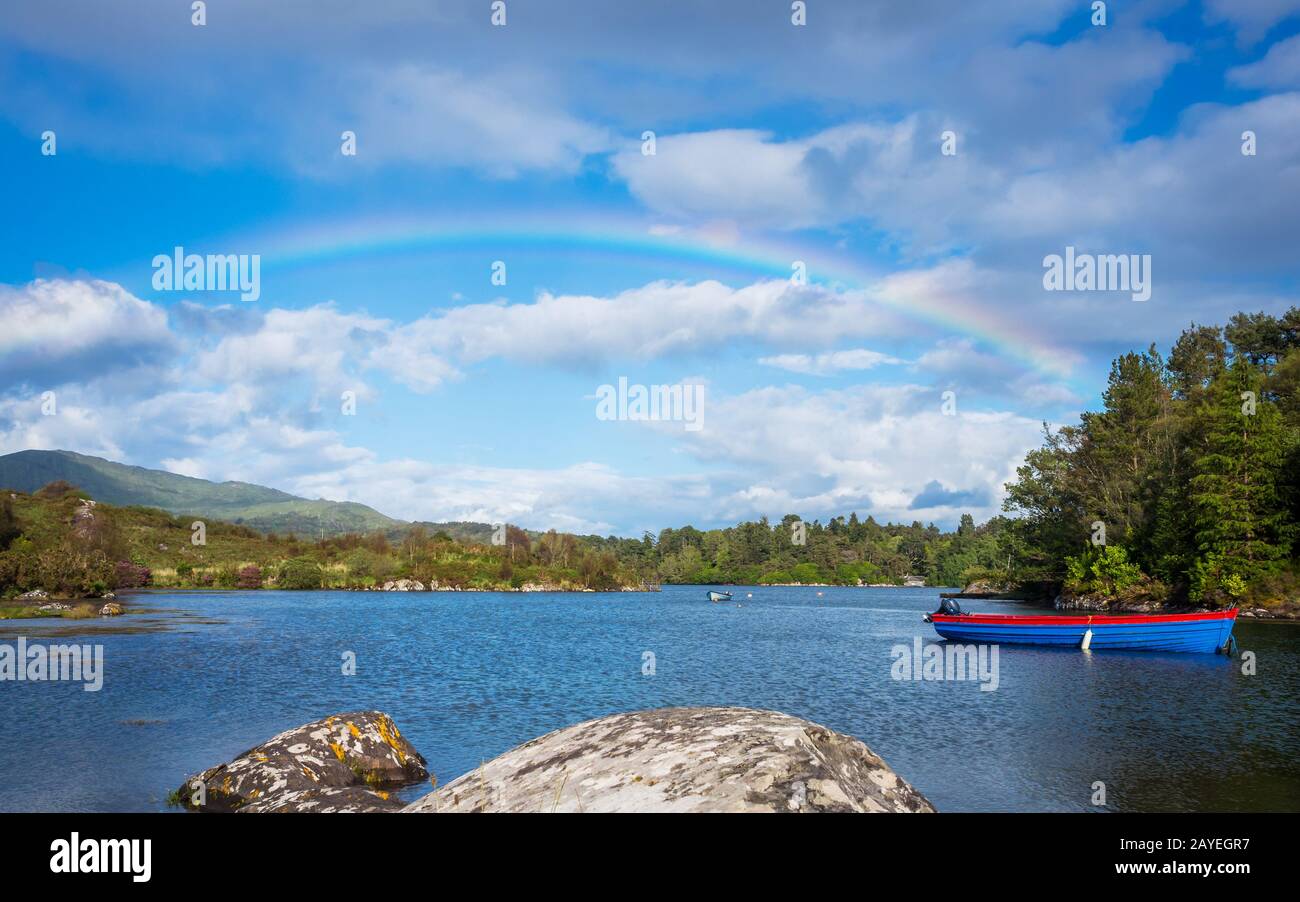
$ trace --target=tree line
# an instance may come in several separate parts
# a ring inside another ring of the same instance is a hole
[[[1300,517],[1300,307],[1279,315],[1238,313],[1224,326],[1189,325],[1164,357],[1153,345],[1145,351],[1125,354],[1113,361],[1100,411],[1084,413],[1078,424],[1044,430],[1044,445],[1030,453],[1009,487],[1004,509],[1016,515],[1008,524],[1013,568],[1018,579],[1060,585],[1073,594],[1142,595],[1156,601],[1225,606],[1247,602],[1271,606],[1297,597],[1296,535]]]

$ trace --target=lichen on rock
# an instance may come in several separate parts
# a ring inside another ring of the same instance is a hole
[[[860,741],[805,720],[775,712],[741,708],[704,707],[659,709],[607,716],[558,730],[512,749],[405,808],[407,812],[934,812],[933,806]]]
[[[333,716],[289,730],[223,764],[189,777],[174,795],[184,807],[211,811],[268,812],[304,811],[327,812],[390,811],[400,809],[403,803],[383,790],[429,778],[425,760],[403,736],[388,715],[374,710]]]

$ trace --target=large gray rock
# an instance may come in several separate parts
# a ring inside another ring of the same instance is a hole
[[[384,790],[430,777],[424,759],[402,735],[388,715],[374,710],[333,716],[289,730],[225,763],[192,776],[177,790],[176,797],[185,807],[209,811],[267,812],[305,811],[320,812],[349,812],[399,810],[403,804]],[[194,804],[201,783],[203,803]]]
[[[740,708],[665,708],[608,716],[552,732],[509,751],[405,808],[410,812],[792,812],[934,812],[930,802],[893,772],[861,741],[798,718],[774,712]]]

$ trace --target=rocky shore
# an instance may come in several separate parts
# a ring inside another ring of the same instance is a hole
[[[1044,594],[1040,587],[1025,587],[983,580],[972,583],[959,592],[940,593],[940,597],[958,599],[988,599],[1050,602],[1054,609],[1061,611],[1120,614],[1150,614],[1202,612],[1209,608],[1170,604],[1164,595],[1151,592],[1140,585],[1127,592],[1116,595],[1056,593]],[[1238,618],[1260,620],[1300,621],[1300,602],[1284,602],[1272,607],[1243,604],[1239,611]]]
[[[1050,596],[1039,586],[1023,586],[1010,582],[983,579],[972,582],[957,592],[940,592],[940,598],[967,599],[992,599],[1021,601],[1050,600]]]
[[[52,595],[44,590],[37,589],[0,602],[0,619],[55,618],[83,619],[94,616],[116,616],[125,613],[124,608],[114,592],[109,591],[98,595],[82,596]],[[340,591],[375,592],[513,592],[595,593],[595,589],[547,583],[526,583],[521,586],[486,589],[439,585],[436,581],[427,586],[417,579],[387,580],[383,585],[350,587]],[[625,585],[609,591],[622,592],[656,592],[660,590],[658,585]],[[197,590],[163,586],[148,587],[160,590],[195,591]],[[222,589],[233,592],[257,590]],[[298,591],[287,589],[280,591]]]
[[[84,619],[97,616],[116,616],[123,614],[123,608],[113,592],[106,592],[101,595],[89,596],[62,596],[52,595],[44,590],[37,589],[0,602],[0,620],[36,618],[53,618]]]
[[[381,585],[358,587],[351,591],[414,592],[432,591],[451,592],[594,592],[599,590],[586,587],[577,587],[566,584],[544,583],[525,583],[517,587],[494,588],[490,589],[461,587],[440,584],[435,579],[427,585],[420,580],[405,578],[394,580],[389,580]],[[636,592],[659,591],[659,585],[624,585],[609,591],[626,592]]]
[[[1064,611],[1103,612],[1113,614],[1165,614],[1206,612],[1208,608],[1185,605],[1170,605],[1161,600],[1142,596],[1117,597],[1111,596],[1083,595],[1075,596],[1060,594],[1053,600],[1053,608]],[[1289,621],[1300,621],[1300,608],[1294,605],[1287,605],[1276,608],[1267,608],[1256,606],[1242,606],[1239,610],[1238,617],[1243,619]]]
[[[787,714],[744,708],[704,707],[658,709],[607,716],[554,731],[506,752],[469,773],[405,806],[387,790],[430,777],[424,760],[401,735],[387,714],[372,711],[338,715],[290,730],[224,764],[192,776],[173,793],[175,803],[199,811],[276,812],[289,811],[334,812],[934,812],[933,806],[861,741]]]

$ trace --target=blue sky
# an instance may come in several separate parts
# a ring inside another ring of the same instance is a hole
[[[480,520],[628,535],[685,523],[711,527],[757,516],[858,514],[944,524],[997,513],[1004,484],[1042,429],[1095,404],[1114,354],[1172,341],[1189,322],[1220,323],[1238,309],[1280,311],[1298,302],[1296,243],[1300,230],[1300,0],[1110,3],[1099,26],[1088,3],[808,3],[807,25],[792,25],[789,2],[508,2],[505,27],[492,26],[488,3],[210,1],[201,27],[185,2],[52,2],[16,4],[0,22],[0,162],[10,223],[0,248],[0,451],[59,447],[212,479],[245,479],[313,497],[359,500],[399,518]],[[178,245],[195,254],[259,254],[261,298],[248,304],[229,291],[155,291],[151,261]],[[1043,258],[1070,246],[1091,254],[1150,255],[1153,293],[1043,291]],[[622,377],[634,385],[703,385],[702,429],[674,420],[613,422],[596,417],[596,390]],[[356,156],[340,152],[343,131],[356,133]],[[791,283],[793,262],[807,264],[808,284]],[[40,412],[45,391],[59,399],[53,417]],[[506,284],[492,284],[493,261],[506,263]],[[341,412],[344,391],[357,396],[356,415]],[[1241,153],[1245,130],[1256,134],[1256,154]],[[56,133],[57,153],[42,154],[45,131]]]

